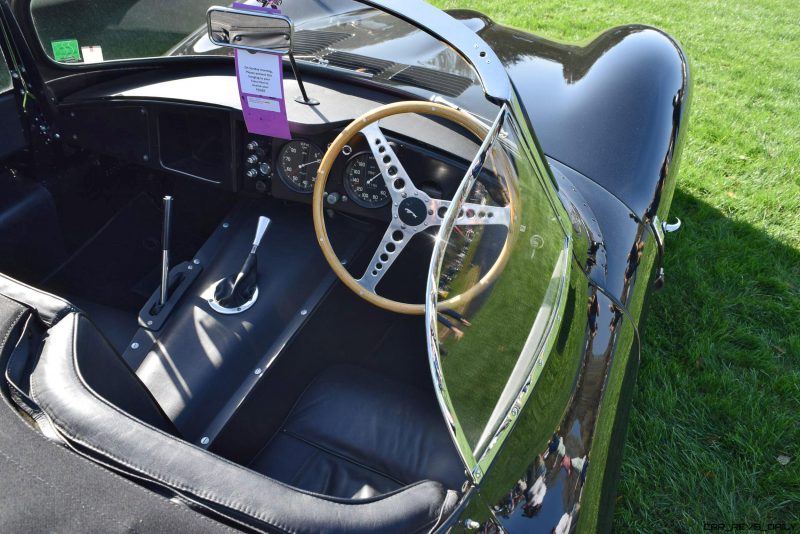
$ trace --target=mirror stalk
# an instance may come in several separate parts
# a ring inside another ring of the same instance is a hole
[[[315,106],[320,104],[319,100],[309,98],[301,76],[299,68],[297,65],[293,52],[290,50],[288,54],[291,66],[302,96],[296,98],[295,101],[299,103],[311,106]]]

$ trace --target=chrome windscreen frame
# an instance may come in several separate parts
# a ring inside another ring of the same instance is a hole
[[[395,16],[422,30],[453,48],[474,68],[487,98],[497,104],[502,105],[510,101],[512,97],[512,86],[504,66],[497,55],[481,37],[462,22],[455,19],[448,14],[422,0],[356,0],[361,3],[379,9]]]
[[[435,392],[443,414],[447,420],[448,428],[463,462],[474,481],[473,468],[476,462],[467,438],[455,415],[455,410],[447,391],[441,365],[441,357],[438,340],[438,286],[448,238],[452,232],[458,217],[460,208],[466,201],[475,183],[483,168],[490,151],[500,135],[507,116],[508,105],[504,104],[501,108],[455,194],[442,222],[435,239],[426,288],[426,323],[429,361]]]
[[[513,392],[513,401],[485,430],[491,433],[482,446],[472,447],[459,421],[447,387],[443,372],[438,333],[439,299],[439,281],[449,238],[456,225],[461,207],[466,201],[475,184],[494,145],[500,139],[507,119],[516,108],[513,100],[503,105],[455,194],[451,204],[443,219],[435,239],[427,281],[425,302],[426,308],[425,315],[429,362],[435,393],[452,438],[462,460],[471,483],[478,484],[502,447],[503,442],[513,428],[522,409],[527,402],[554,346],[566,305],[572,258],[572,236],[565,232],[562,249],[552,273],[548,293],[552,293],[553,305],[541,328],[534,325],[523,352],[530,356],[525,360],[530,363],[521,372],[525,378],[522,387]],[[533,339],[534,330],[540,335]],[[516,231],[511,225],[508,231]]]
[[[518,417],[533,391],[535,386],[554,347],[566,306],[569,280],[572,262],[572,236],[566,236],[557,262],[551,275],[551,283],[547,291],[552,293],[553,308],[549,310],[543,307],[535,322],[518,363],[523,364],[526,368],[519,371],[526,379],[521,387],[516,387],[514,401],[503,407],[502,418],[495,421],[490,420],[486,430],[491,432],[483,444],[479,444],[476,448],[479,455],[475,465],[470,470],[475,480],[479,480],[490,466],[500,449],[503,442],[513,428]],[[543,323],[542,328],[537,328],[540,317]],[[525,352],[530,357],[524,357]]]

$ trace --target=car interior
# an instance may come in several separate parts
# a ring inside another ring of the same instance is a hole
[[[303,77],[306,91],[320,102],[313,107],[294,100],[301,90],[289,69],[285,74],[291,141],[249,134],[239,109],[232,66],[222,59],[191,68],[142,70],[89,84],[69,94],[57,106],[58,144],[34,140],[29,148],[3,161],[0,183],[0,304],[32,318],[10,359],[5,392],[23,404],[42,408],[59,438],[84,456],[110,458],[114,469],[146,471],[156,453],[171,470],[203,471],[199,486],[224,478],[240,491],[256,473],[277,482],[288,503],[309,495],[329,503],[379,503],[381,520],[369,515],[372,527],[401,508],[409,531],[432,525],[454,505],[467,477],[437,402],[428,361],[424,317],[380,309],[341,283],[319,249],[311,211],[315,176],[328,147],[353,119],[378,107],[409,98],[401,93],[342,81],[333,75],[308,70]],[[325,226],[339,261],[355,279],[370,270],[392,216],[386,184],[367,180],[380,172],[365,135],[356,135],[336,155],[323,196]],[[434,199],[451,200],[482,140],[445,119],[404,113],[381,121],[381,130],[416,188]],[[377,292],[390,300],[422,304],[435,227],[415,234],[379,283]],[[483,175],[471,201],[503,205],[502,195],[492,196],[493,179]],[[168,249],[169,271],[164,279],[164,251]]]

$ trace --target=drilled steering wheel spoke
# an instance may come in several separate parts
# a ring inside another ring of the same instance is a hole
[[[493,206],[471,203],[464,203],[455,224],[459,226],[500,225],[507,227],[510,225],[511,214],[510,207],[503,207]],[[450,207],[452,201],[442,200],[432,200],[431,205],[433,212],[431,225],[440,225],[448,208]]]
[[[361,132],[367,140],[371,151],[381,171],[381,175],[392,200],[395,210],[404,199],[412,197],[421,199],[424,203],[429,201],[428,195],[416,188],[410,178],[396,154],[393,148],[376,122],[364,127]]]
[[[378,284],[416,232],[412,229],[404,228],[398,223],[392,223],[385,233],[364,274],[358,282],[362,287],[368,291],[375,293]]]

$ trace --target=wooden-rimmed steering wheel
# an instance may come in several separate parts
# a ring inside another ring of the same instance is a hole
[[[403,314],[420,315],[425,313],[425,305],[399,302],[378,295],[375,288],[414,235],[433,227],[440,226],[451,201],[431,198],[428,194],[416,188],[378,124],[379,120],[395,115],[409,113],[438,116],[456,123],[483,140],[489,129],[464,111],[436,103],[409,101],[381,106],[358,118],[345,128],[329,147],[320,165],[315,184],[312,205],[314,225],[319,246],[332,269],[344,284],[362,298],[383,309]],[[348,272],[334,252],[327,234],[324,216],[325,192],[329,174],[338,155],[359,133],[364,136],[377,163],[391,199],[391,221],[363,276],[357,280]],[[456,226],[499,225],[512,229],[517,213],[515,188],[506,183],[510,203],[504,207],[465,203],[456,222]],[[494,264],[476,284],[459,295],[439,303],[439,309],[453,309],[473,298],[491,284],[507,262],[510,250],[513,232],[509,230],[503,248]]]

